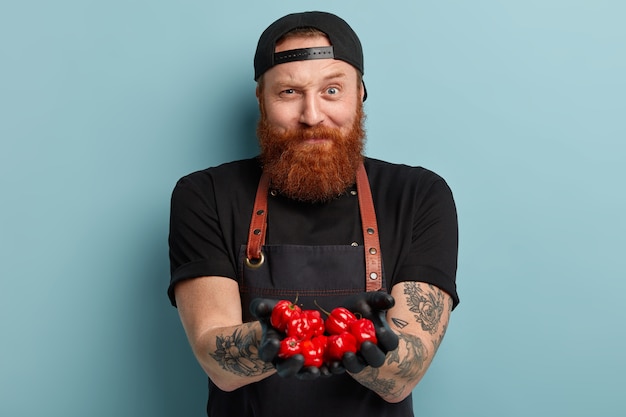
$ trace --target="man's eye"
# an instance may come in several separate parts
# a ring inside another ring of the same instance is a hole
[[[293,89],[287,89],[282,91],[283,94],[290,95],[295,93],[295,90]]]
[[[327,93],[331,95],[334,95],[338,93],[338,89],[334,87],[331,87],[327,89]]]

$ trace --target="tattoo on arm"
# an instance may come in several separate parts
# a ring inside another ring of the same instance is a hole
[[[409,381],[420,377],[423,371],[426,352],[423,344],[420,338],[412,335],[402,334],[400,337],[400,344],[399,348],[388,353],[387,365],[391,365],[396,364],[396,370],[392,378],[381,378],[379,368],[366,367],[357,377],[360,383],[366,387],[376,392],[380,395],[387,398],[400,397],[402,394],[407,384],[397,385],[403,381]],[[399,353],[400,350],[407,353],[401,357]]]
[[[397,396],[401,393],[396,389],[396,380],[390,378],[388,379],[383,379],[379,378],[379,368],[366,367],[361,373],[357,374],[358,381],[364,386],[377,393],[382,396],[389,397]]]
[[[434,351],[436,352],[441,344],[445,335],[447,329],[447,325],[443,325],[443,329],[442,331],[436,339],[433,339],[433,343]]]
[[[401,329],[405,327],[409,324],[407,321],[397,318],[391,318],[392,321],[394,325]]]
[[[211,357],[224,369],[234,374],[242,376],[254,376],[259,375],[273,369],[272,365],[260,359],[258,355],[258,343],[255,332],[251,330],[251,324],[243,328],[238,328],[229,336],[216,336],[216,348],[215,352],[210,353]]]
[[[396,374],[399,378],[412,379],[419,377],[423,370],[426,351],[422,341],[419,337],[408,334],[402,334],[400,337],[400,342],[402,350],[406,352],[401,361],[398,349],[390,353],[387,364],[397,363],[398,370]]]
[[[413,312],[416,320],[420,323],[423,330],[433,334],[438,330],[445,303],[444,294],[440,291],[434,290],[433,286],[429,284],[427,285],[429,292],[424,289],[425,284],[419,284],[415,282],[406,282],[404,288],[404,294],[407,295],[407,303],[411,312]]]
[[[448,325],[445,322],[442,327],[442,330],[437,339],[433,340],[433,343],[435,351],[436,352],[441,344],[446,333]],[[449,302],[446,307],[449,315],[452,310],[452,301],[450,298]]]

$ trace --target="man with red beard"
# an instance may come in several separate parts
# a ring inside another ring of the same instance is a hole
[[[208,416],[413,416],[412,391],[428,368],[445,333],[451,311],[458,303],[455,281],[457,260],[457,219],[452,193],[442,178],[423,168],[389,163],[364,157],[363,101],[368,97],[362,78],[364,70],[360,40],[347,23],[335,15],[322,12],[306,12],[283,16],[267,28],[259,39],[254,64],[261,117],[257,131],[262,153],[258,158],[232,162],[191,174],[179,180],[172,197],[170,236],[171,283],[167,294],[178,310],[193,352],[209,378]],[[308,366],[303,353],[285,359],[277,355],[284,334],[273,326],[269,317],[278,299],[291,300],[303,309],[318,309],[325,314],[340,305],[373,322],[377,340],[363,342],[358,352],[345,352],[340,360],[325,360],[322,366]]]

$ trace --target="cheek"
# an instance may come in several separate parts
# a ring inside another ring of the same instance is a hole
[[[298,118],[297,113],[287,106],[266,105],[264,109],[265,116],[267,121],[271,124],[276,127],[290,128],[298,125]]]
[[[351,109],[347,110],[344,106],[344,108],[338,110],[334,112],[330,113],[330,117],[334,125],[345,131],[351,129],[353,125],[356,118],[356,110]]]
[[[340,100],[336,102],[329,103],[329,106],[325,112],[328,118],[335,126],[344,130],[347,129],[351,129],[357,117],[358,110],[360,106],[358,101],[356,99],[356,93],[354,93],[354,99],[349,92],[343,100]]]

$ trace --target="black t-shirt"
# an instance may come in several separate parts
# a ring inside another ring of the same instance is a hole
[[[452,193],[442,178],[424,168],[393,164],[367,158],[365,163],[377,218],[383,262],[383,273],[388,293],[395,284],[405,281],[419,281],[436,285],[452,296],[455,307],[458,302],[455,281],[457,262],[457,218]],[[202,276],[221,276],[239,280],[237,267],[240,248],[245,245],[261,170],[257,158],[230,163],[189,174],[177,183],[172,198],[170,236],[171,280],[168,294],[174,306],[174,286],[180,281]],[[210,416],[269,415],[275,417],[286,415],[316,416],[321,415],[363,416],[368,415],[399,417],[413,416],[411,395],[399,403],[389,404],[348,375],[344,374],[314,381],[287,380],[276,375],[230,392],[223,392],[209,380],[209,397],[207,411]],[[291,200],[271,191],[268,203],[266,243],[270,245],[364,245],[358,201],[355,186],[327,203],[312,204]],[[241,306],[245,313],[249,306]]]
[[[394,284],[406,281],[418,281],[435,285],[451,295],[455,306],[459,302],[455,282],[457,263],[458,238],[456,208],[450,189],[441,177],[424,168],[389,163],[366,157],[365,164],[371,189],[378,223],[385,278],[389,293]],[[168,293],[174,306],[173,288],[179,281],[202,276],[222,276],[237,280],[237,258],[240,247],[246,243],[256,190],[261,173],[258,160],[254,158],[229,163],[190,174],[180,179],[173,192],[171,210],[170,238],[171,281]],[[363,238],[357,197],[348,191],[330,202],[313,204],[295,201],[278,195],[269,198],[266,244],[332,245],[349,245],[355,242],[362,246]]]

